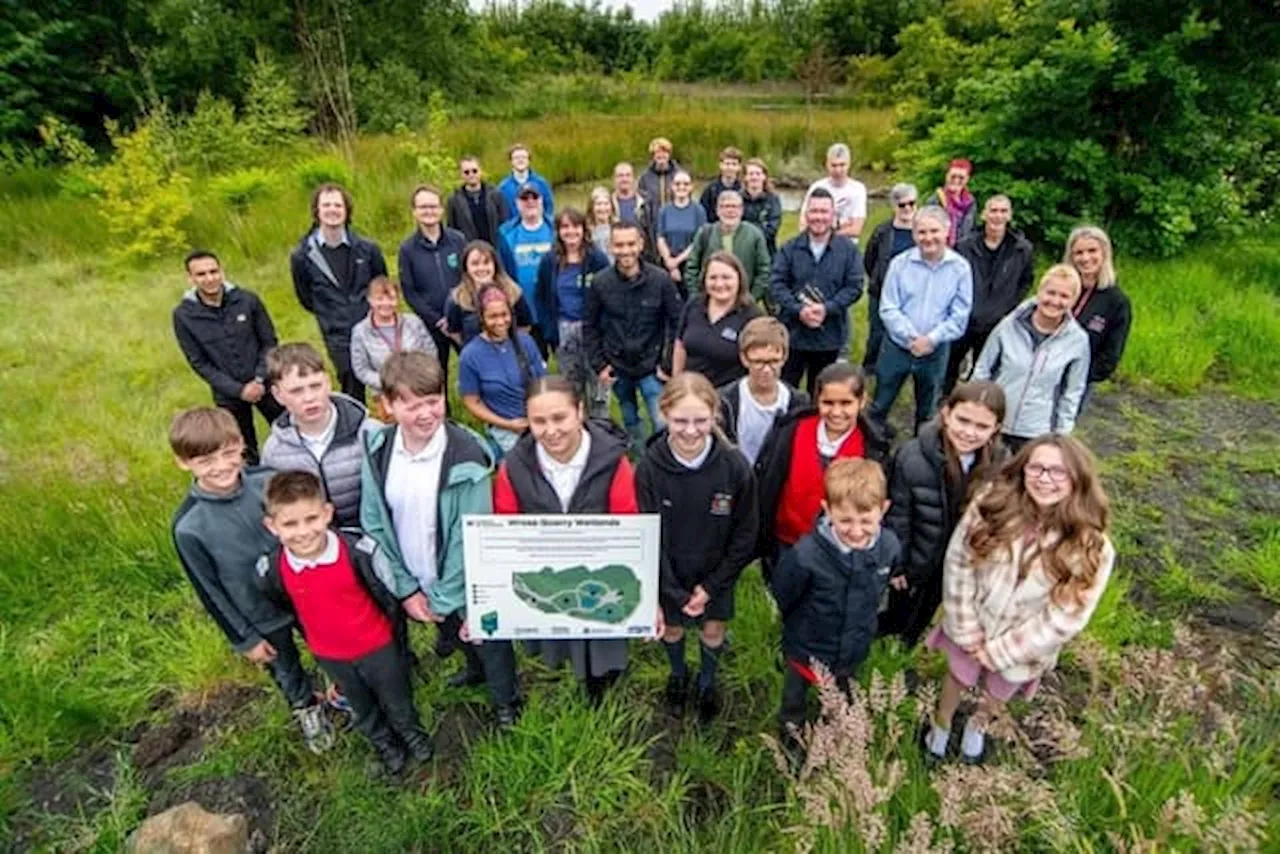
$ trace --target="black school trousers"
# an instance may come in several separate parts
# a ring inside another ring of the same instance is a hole
[[[258,439],[253,415],[255,407],[267,421],[269,427],[285,410],[272,396],[268,389],[256,404],[241,400],[223,400],[215,398],[215,405],[231,413],[235,419],[245,445],[245,458],[248,465],[256,465],[260,463]]]
[[[360,658],[350,661],[342,661],[316,656],[317,663],[342,690],[352,708],[355,727],[376,747],[386,747],[397,742],[409,749],[429,740],[413,698],[407,655],[399,643],[393,640],[382,647]]]

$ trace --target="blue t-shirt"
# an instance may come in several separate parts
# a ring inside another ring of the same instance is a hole
[[[585,288],[580,285],[582,266],[581,262],[565,266],[557,271],[556,285],[559,309],[559,320],[570,321],[582,321],[585,301]]]
[[[633,224],[638,224],[637,211],[638,196],[634,196],[628,199],[618,198],[616,200],[618,211],[618,218],[621,222]]]
[[[536,296],[537,273],[542,257],[552,249],[554,236],[552,228],[545,217],[539,227],[531,230],[525,227],[522,222],[515,223],[505,236],[515,263],[515,269],[507,272],[518,282],[535,323],[537,321]]]
[[[525,393],[527,381],[543,376],[547,372],[536,345],[530,335],[518,333],[519,341],[527,357],[528,373],[523,376],[512,338],[497,344],[482,336],[474,337],[462,350],[459,361],[458,381],[460,395],[475,395],[498,416],[511,419],[525,417]]]
[[[915,244],[912,230],[899,228],[891,225],[893,234],[890,258],[894,257],[906,250],[912,248]]]
[[[701,205],[692,201],[682,208],[672,203],[665,204],[659,211],[658,235],[666,240],[671,255],[678,255],[688,247],[699,228],[707,223],[706,215]]]

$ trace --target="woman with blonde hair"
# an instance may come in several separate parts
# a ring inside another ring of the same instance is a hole
[[[964,728],[960,748],[962,761],[979,763],[985,748],[984,727],[992,712],[1017,694],[1033,697],[1041,677],[1055,666],[1060,650],[1085,628],[1107,585],[1116,555],[1109,537],[1109,504],[1098,478],[1094,458],[1085,446],[1071,437],[1051,435],[1032,440],[1004,467],[989,488],[976,496],[951,539],[943,564],[943,620],[928,639],[928,645],[947,654],[948,668],[931,728],[925,735],[926,757],[936,762],[946,757],[953,715],[965,690],[982,684],[983,698]]]
[[[605,254],[611,265],[613,261],[611,249],[611,226],[617,219],[611,192],[603,186],[598,185],[591,190],[586,211],[588,234],[593,244]]]
[[[1109,379],[1114,373],[1123,355],[1132,320],[1131,303],[1116,282],[1112,243],[1106,232],[1097,226],[1081,225],[1072,230],[1066,244],[1062,263],[1072,266],[1080,276],[1082,287],[1071,312],[1088,336],[1091,355],[1089,385]]]
[[[532,314],[520,288],[504,270],[494,247],[486,241],[477,240],[468,244],[462,253],[461,262],[462,272],[457,286],[451,291],[445,310],[446,332],[461,348],[482,332],[478,294],[486,287],[495,285],[507,294],[515,325],[520,331],[528,332],[533,324]]]
[[[972,380],[992,380],[1003,389],[1010,409],[1002,427],[1006,445],[1015,452],[1033,438],[1046,433],[1068,434],[1072,431],[1085,393],[1090,367],[1089,339],[1071,314],[1071,307],[1078,298],[1082,286],[1075,268],[1059,263],[1045,272],[1035,296],[1023,303],[999,322],[984,345],[973,370]]]

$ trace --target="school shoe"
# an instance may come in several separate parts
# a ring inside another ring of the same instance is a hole
[[[367,766],[368,775],[375,779],[394,783],[401,781],[408,764],[408,755],[398,741],[392,738],[381,742],[374,742],[374,747],[376,755],[376,760]]]
[[[407,750],[409,758],[414,765],[424,765],[432,761],[435,754],[433,741],[429,735],[424,733],[407,743]]]
[[[519,701],[509,704],[500,704],[495,706],[494,711],[495,722],[500,729],[509,729],[517,724],[521,715],[521,703]]]
[[[939,767],[947,758],[945,753],[940,756],[930,748],[930,738],[933,728],[932,720],[927,719],[920,724],[917,736],[917,741],[926,769],[933,770]]]
[[[447,679],[446,684],[448,688],[457,689],[484,685],[486,680],[483,672],[474,671],[469,668],[465,668],[455,673]]]
[[[689,680],[687,675],[681,675],[671,674],[667,682],[664,694],[664,701],[668,713],[674,717],[679,717],[683,714],[688,698]]]
[[[699,719],[702,724],[709,724],[721,712],[721,701],[717,687],[713,684],[698,691],[697,704]]]
[[[323,703],[314,703],[312,705],[294,710],[292,714],[302,732],[306,746],[313,754],[320,754],[325,752],[333,746],[335,739],[334,729],[325,712],[325,707]]]

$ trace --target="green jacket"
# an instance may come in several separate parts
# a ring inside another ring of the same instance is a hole
[[[436,547],[437,579],[426,592],[431,611],[444,617],[465,608],[465,574],[461,517],[465,514],[492,514],[491,475],[494,469],[492,457],[476,434],[461,425],[446,421],[447,441],[442,463],[437,512]],[[385,483],[394,445],[395,425],[367,434],[361,477],[362,483],[360,515],[362,529],[382,547],[391,567],[392,592],[401,602],[420,591],[419,582],[405,565],[397,540],[391,514],[385,499]]]
[[[767,295],[769,285],[771,262],[766,238],[762,230],[752,223],[741,222],[732,237],[732,253],[743,265],[746,271],[748,289],[753,297],[760,299]],[[692,242],[690,254],[684,266],[688,292],[692,295],[701,291],[703,270],[707,257],[723,247],[719,223],[710,223],[699,229]]]

